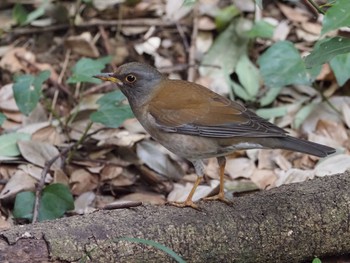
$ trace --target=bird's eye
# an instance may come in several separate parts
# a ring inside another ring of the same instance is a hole
[[[134,75],[130,74],[126,76],[125,80],[130,83],[132,83],[136,81],[136,77]]]

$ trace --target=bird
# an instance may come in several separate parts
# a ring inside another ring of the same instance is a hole
[[[325,157],[335,152],[334,148],[290,136],[286,131],[261,117],[241,104],[216,93],[201,85],[189,81],[169,79],[155,68],[147,64],[138,62],[129,62],[118,67],[115,72],[98,74],[94,76],[104,81],[114,82],[126,97],[136,118],[144,128],[153,138],[170,151],[192,163],[197,174],[197,178],[189,194],[184,202],[172,202],[171,204],[180,207],[190,207],[198,209],[192,198],[205,173],[204,160],[212,157],[216,157],[219,167],[220,182],[219,193],[211,197],[207,197],[206,200],[217,200],[227,203],[231,202],[225,198],[224,189],[224,176],[226,161],[226,156],[238,150],[257,149],[285,149],[321,157]]]

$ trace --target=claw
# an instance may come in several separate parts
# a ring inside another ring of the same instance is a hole
[[[200,211],[200,208],[191,200],[187,200],[183,202],[169,202],[166,204],[182,208],[185,207],[190,207],[192,208]]]

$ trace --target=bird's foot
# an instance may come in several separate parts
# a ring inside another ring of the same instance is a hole
[[[190,207],[197,210],[201,210],[200,209],[192,200],[187,200],[183,202],[169,202],[166,204],[182,208],[185,207]]]
[[[203,198],[203,200],[208,201],[219,201],[223,202],[228,205],[232,205],[234,203],[226,198],[225,197],[224,192],[220,192],[219,194],[209,197]]]

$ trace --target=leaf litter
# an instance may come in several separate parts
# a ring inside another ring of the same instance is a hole
[[[22,140],[16,140],[0,161],[0,196],[2,200],[12,200],[17,193],[26,190],[34,190],[45,165],[73,142],[79,141],[90,122],[89,115],[99,107],[97,101],[106,93],[114,88],[108,84],[86,84],[79,81],[82,76],[76,75],[72,84],[67,81],[74,73],[74,66],[81,56],[96,58],[111,54],[112,66],[107,66],[106,71],[112,71],[116,66],[128,61],[135,60],[153,63],[164,72],[179,78],[186,78],[187,58],[190,46],[193,6],[183,6],[179,0],[169,1],[165,4],[160,1],[141,2],[133,6],[124,5],[121,0],[92,1],[93,9],[81,2],[79,8],[68,1],[61,1],[65,10],[78,14],[73,22],[78,29],[74,31],[59,30],[50,32],[48,39],[43,31],[14,35],[11,46],[2,38],[0,42],[0,67],[2,71],[0,94],[0,110],[7,118],[0,128],[1,136],[12,136],[23,133]],[[249,102],[265,96],[270,108],[263,108],[258,111],[266,118],[284,128],[288,128],[292,135],[301,137],[337,148],[340,153],[322,160],[313,157],[281,150],[258,150],[240,151],[228,156],[225,174],[227,194],[270,188],[282,185],[343,172],[349,169],[349,156],[350,100],[340,92],[338,85],[326,86],[329,102],[318,103],[321,99],[318,92],[307,85],[296,85],[279,88],[281,92],[272,92],[261,88],[262,82],[259,72],[255,69],[258,56],[274,42],[270,39],[257,36],[254,52],[248,49],[248,40],[245,34],[254,26],[250,18],[254,11],[254,3],[250,1],[236,1],[236,6],[246,17],[237,19],[220,32],[216,32],[215,17],[220,12],[216,1],[205,1],[199,10],[199,31],[195,40],[196,51],[195,59],[202,62],[196,81],[220,93]],[[59,182],[69,186],[76,199],[74,213],[81,214],[105,207],[116,202],[138,201],[155,204],[163,204],[167,201],[184,201],[196,178],[193,167],[186,161],[169,152],[153,141],[135,119],[128,119],[117,128],[109,128],[95,122],[88,131],[89,137],[73,151],[71,156],[63,156],[54,162],[46,177],[46,183]],[[295,48],[307,53],[320,32],[321,26],[310,11],[300,6],[279,3],[274,5],[274,12],[267,8],[261,19],[275,25],[272,39],[277,40],[295,39]],[[13,95],[13,75],[18,73],[35,74],[45,69],[51,70],[50,80],[43,87],[43,96],[34,112],[27,117],[20,112]],[[219,182],[217,161],[213,158],[206,162],[206,178],[195,193],[194,201],[217,191]],[[336,79],[329,67],[324,69],[317,77],[318,81],[336,83]],[[0,211],[0,229],[9,227],[11,208]],[[109,13],[104,11],[111,7],[118,8],[119,12]],[[31,26],[18,28],[25,31],[39,28]],[[250,67],[254,69],[254,76],[246,74]],[[315,102],[315,107],[305,108],[310,102]],[[124,21],[124,26],[114,21]],[[237,75],[232,82],[232,74]],[[294,122],[297,116],[299,123]]]

